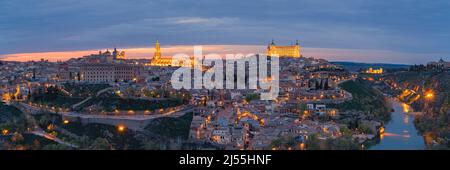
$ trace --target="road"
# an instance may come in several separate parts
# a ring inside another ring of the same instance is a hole
[[[106,118],[110,119],[131,120],[137,120],[139,121],[153,119],[163,117],[178,117],[184,114],[185,113],[190,112],[194,109],[191,107],[182,107],[162,114],[142,115],[110,115],[90,114],[86,114],[74,112],[60,112],[54,113],[56,112],[52,112],[50,113],[58,114],[62,116],[69,117],[90,118],[99,118],[97,119]],[[26,108],[26,109],[36,113],[42,110],[40,108],[23,103],[20,103],[21,106]]]
[[[76,104],[72,105],[73,110],[74,109],[80,106],[93,98],[91,95],[90,97],[89,97],[82,101]],[[111,87],[107,88],[106,88],[97,92],[96,94],[96,98],[97,97],[106,92],[110,90],[111,90],[115,89]]]
[[[43,129],[38,128],[38,129],[31,131],[30,133],[34,135],[43,137],[49,140],[51,140],[60,144],[74,148],[78,148],[79,147],[75,145],[64,141],[47,133],[42,130]]]

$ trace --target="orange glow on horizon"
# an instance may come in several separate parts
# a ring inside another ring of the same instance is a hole
[[[311,57],[320,58],[332,61],[356,61],[373,62],[386,61],[393,58],[399,58],[400,61],[394,61],[391,63],[404,63],[400,59],[406,56],[422,56],[417,54],[395,52],[395,51],[376,50],[364,49],[348,49],[326,48],[304,47],[301,54],[306,57]],[[33,60],[38,61],[43,58],[52,62],[61,61],[65,61],[71,58],[78,58],[92,54],[97,54],[100,49],[92,49],[90,50],[68,51],[42,52],[19,53],[15,54],[0,54],[0,60],[9,61],[19,61],[24,62]],[[235,54],[240,53],[244,54],[257,53],[266,53],[267,45],[201,45],[203,48],[203,54],[216,53],[220,55],[227,54]],[[147,47],[136,47],[117,49],[121,51],[125,51],[128,59],[151,59],[155,50],[154,45],[149,43]],[[177,53],[184,53],[189,55],[193,55],[193,49],[194,45],[169,45],[161,47],[162,56],[171,56]],[[105,47],[102,51],[106,51]]]
[[[42,59],[48,60],[52,62],[60,61],[64,61],[68,60],[72,58],[79,58],[93,54],[98,54],[99,50],[104,51],[107,49],[98,49],[96,50],[67,51],[55,52],[46,52],[24,53],[8,54],[4,55],[0,55],[0,60],[9,61],[18,61],[22,62],[31,61],[39,61]],[[262,53],[264,50],[264,46],[252,45],[198,45],[203,47],[202,48],[203,55],[215,53],[220,55],[241,53],[245,55],[252,53]],[[129,48],[117,49],[120,51],[125,51],[128,59],[151,59],[155,50],[154,46],[150,48],[142,47],[136,48]],[[178,53],[182,53],[190,55],[193,55],[194,49],[194,45],[179,45],[175,46],[171,46],[161,47],[161,51],[163,56],[172,56]]]

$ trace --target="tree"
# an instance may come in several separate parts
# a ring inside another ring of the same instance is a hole
[[[305,110],[306,111],[307,111],[307,107],[306,103],[299,103],[297,106],[298,109],[303,116]]]
[[[68,150],[73,149],[65,145],[59,144],[50,144],[45,146],[41,149],[44,150]]]
[[[327,145],[327,148],[333,150],[356,150],[360,149],[358,144],[356,141],[355,142],[351,136],[346,136],[342,137],[334,139],[330,138],[326,141]]]
[[[158,150],[160,149],[160,145],[156,142],[149,140],[145,140],[141,142],[143,143],[142,144],[141,148],[144,150]]]
[[[33,141],[33,145],[32,148],[33,150],[37,150],[41,149],[41,145],[39,141],[36,139]]]
[[[317,135],[316,134],[312,134],[314,135],[309,136],[305,143],[306,144],[306,148],[309,150],[317,150],[321,149],[320,144],[320,140],[319,140]]]
[[[74,143],[78,145],[80,149],[85,149],[89,148],[89,147],[91,143],[91,141],[88,136],[87,136],[84,135],[80,137],[75,140]]]
[[[14,133],[12,137],[11,136],[11,141],[17,144],[22,143],[24,140],[24,138],[22,134],[18,133]]]
[[[295,146],[297,143],[296,139],[293,137],[288,137],[287,142],[286,140],[286,145],[289,147],[295,147]]]
[[[47,126],[50,122],[50,118],[48,116],[44,115],[40,117],[39,121],[39,125],[43,126]]]
[[[114,148],[112,146],[107,139],[103,138],[96,138],[93,142],[89,147],[90,150],[110,150]]]
[[[362,132],[368,134],[373,134],[375,133],[369,125],[360,123],[358,126],[358,129]]]
[[[283,142],[284,141],[280,138],[273,140],[269,146],[271,148],[276,148],[281,146]]]
[[[346,136],[349,135],[351,136],[351,132],[352,133],[350,129],[346,126],[342,125],[344,126],[340,126],[340,130],[342,133],[342,134]]]

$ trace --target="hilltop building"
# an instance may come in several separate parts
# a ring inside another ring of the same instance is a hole
[[[93,83],[104,83],[121,82],[138,81],[142,79],[144,75],[144,70],[142,66],[138,65],[127,64],[115,63],[98,63],[94,64],[86,64],[82,65],[80,70],[81,74],[80,77],[82,82]]]
[[[171,56],[162,56],[161,51],[160,44],[158,40],[156,42],[155,48],[155,52],[153,58],[150,63],[149,66],[155,66],[172,67],[180,67],[184,65],[182,62],[178,63],[179,64],[174,64],[172,63],[173,61]],[[192,56],[191,58],[191,64],[195,63],[193,61],[192,63],[193,59]]]
[[[57,68],[57,77],[58,81],[62,82],[75,81],[79,81],[80,79],[79,75],[80,69],[79,67],[74,66],[70,66],[70,65],[66,63],[61,63],[63,64],[59,64]]]
[[[172,66],[172,57],[162,57],[161,53],[160,44],[158,40],[156,42],[155,48],[155,52],[153,58],[150,63],[150,66]]]
[[[97,54],[93,54],[83,57],[90,63],[111,63],[118,62],[122,61],[126,59],[125,52],[126,51],[118,51],[115,47],[113,52],[111,52],[107,49],[105,52],[99,51],[99,53]]]
[[[429,66],[433,66],[438,68],[449,69],[450,69],[450,62],[447,62],[445,61],[441,58],[439,61],[435,62],[430,62],[426,64]]]
[[[267,55],[269,56],[273,56],[277,55],[280,57],[287,57],[300,58],[301,56],[300,46],[298,42],[298,40],[295,45],[287,46],[277,46],[274,42],[274,40],[272,40],[272,41],[268,46],[267,51]]]
[[[384,70],[383,72],[383,68],[375,69],[374,70],[371,66],[369,69],[365,71],[365,73],[370,74],[383,74]]]

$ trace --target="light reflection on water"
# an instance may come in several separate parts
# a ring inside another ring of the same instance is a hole
[[[395,112],[392,113],[392,120],[385,125],[385,133],[380,136],[380,142],[369,149],[374,150],[420,150],[425,149],[425,145],[423,137],[419,135],[413,123],[414,115],[408,114],[413,112],[410,106],[406,104],[393,100],[391,100]]]

